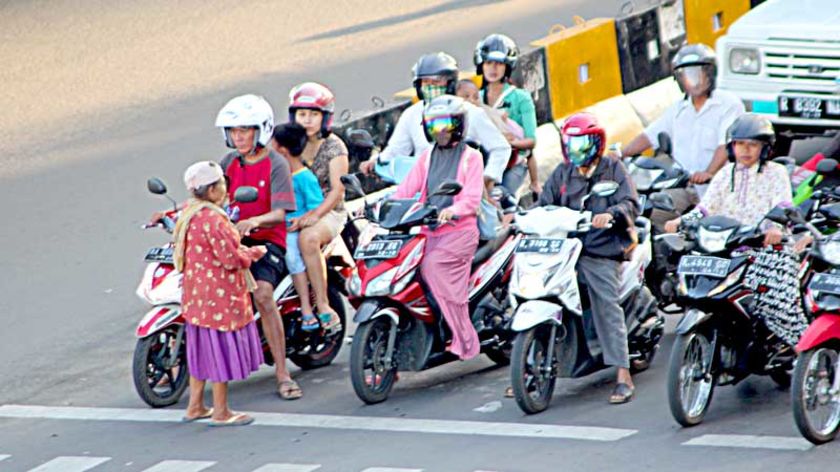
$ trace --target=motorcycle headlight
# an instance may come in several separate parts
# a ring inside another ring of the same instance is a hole
[[[736,229],[733,229],[722,231],[711,231],[701,226],[698,232],[698,243],[701,248],[707,252],[712,253],[723,251],[726,247],[727,242]]]
[[[840,265],[840,240],[830,240],[823,243],[820,247],[820,252],[823,259],[827,262],[833,265]]]
[[[370,281],[367,285],[365,292],[366,296],[388,296],[391,292],[391,284],[396,275],[399,268],[395,267],[387,271]]]
[[[361,279],[357,271],[354,271],[351,277],[348,282],[348,290],[351,295],[355,296],[359,296],[361,292]]]
[[[630,173],[632,179],[638,191],[645,191],[650,189],[654,181],[665,171],[658,169],[646,169],[635,167]]]
[[[746,74],[755,75],[759,73],[761,64],[760,61],[759,51],[757,49],[745,48],[733,48],[729,54],[729,65],[732,72],[739,74]]]

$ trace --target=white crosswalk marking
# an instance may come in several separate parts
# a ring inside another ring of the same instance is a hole
[[[373,467],[371,468],[366,468],[361,472],[423,472],[423,469],[396,468],[384,467]]]
[[[269,463],[251,472],[312,472],[320,468],[321,464],[295,464],[273,463]]]
[[[741,448],[768,449],[785,450],[798,450],[802,451],[811,449],[813,445],[803,438],[791,437],[769,436],[739,435],[735,434],[707,434],[692,439],[683,443],[683,445],[690,446],[707,446]]]
[[[68,456],[59,456],[29,471],[30,472],[84,472],[112,459],[109,457]]]
[[[2,461],[9,457],[12,457],[9,455],[0,454],[0,461]]]
[[[216,462],[208,461],[197,461],[175,460],[165,460],[143,471],[144,472],[198,472],[208,468],[216,464]]]

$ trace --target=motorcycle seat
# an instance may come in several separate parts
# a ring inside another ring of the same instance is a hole
[[[510,235],[512,231],[512,227],[508,226],[499,231],[495,239],[481,242],[476,252],[472,263],[471,272],[474,272],[476,268],[491,257],[504,243]]]

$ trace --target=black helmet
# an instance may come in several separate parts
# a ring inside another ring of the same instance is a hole
[[[730,161],[734,161],[735,157],[733,141],[738,140],[753,140],[760,141],[764,143],[760,157],[762,163],[768,158],[771,150],[775,143],[775,130],[770,120],[765,117],[751,113],[746,113],[736,119],[727,131],[727,149]]]
[[[501,34],[491,34],[478,42],[474,52],[474,63],[476,66],[476,75],[483,75],[483,63],[487,61],[493,61],[503,63],[507,66],[506,69],[505,78],[509,78],[518,60],[519,54],[519,50],[515,42],[508,36]]]
[[[440,76],[447,78],[446,94],[455,95],[456,84],[458,75],[458,68],[457,61],[447,53],[441,52],[422,55],[412,68],[413,78],[413,82],[417,95],[420,100],[424,100],[421,85],[421,78]]]
[[[701,66],[709,80],[709,87],[707,93],[710,95],[715,88],[715,83],[717,72],[717,60],[715,50],[704,44],[698,43],[685,45],[679,49],[672,61],[672,69],[675,77],[682,91],[686,92],[680,79],[679,69],[691,66]]]

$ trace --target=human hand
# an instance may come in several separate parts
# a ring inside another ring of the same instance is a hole
[[[259,228],[259,224],[252,218],[243,220],[236,223],[236,228],[240,235],[244,237],[249,236],[251,233]]]
[[[314,225],[318,222],[320,218],[318,216],[314,211],[311,211],[306,213],[297,219],[299,229],[307,228]]]
[[[364,173],[365,175],[369,175],[373,172],[375,165],[375,157],[360,163],[359,168],[360,172]]]
[[[783,235],[782,231],[777,228],[773,227],[765,231],[764,245],[766,246],[779,244],[782,241]]]
[[[532,181],[529,187],[532,192],[538,195],[542,193],[543,189],[541,183],[536,181]]]
[[[264,257],[267,252],[267,247],[263,245],[258,245],[260,246],[245,247],[246,254],[248,254],[252,261],[257,261],[263,257]]]
[[[676,218],[666,222],[664,226],[664,229],[666,233],[675,233],[678,231],[681,220],[680,218]]]
[[[592,227],[599,229],[607,228],[611,226],[613,221],[613,216],[608,213],[600,213],[602,214],[595,215],[592,220]]]
[[[811,243],[815,240],[811,234],[806,234],[800,238],[795,244],[793,249],[796,254],[800,253],[806,250]]]
[[[167,213],[167,212],[163,211],[159,211],[155,213],[154,212],[149,221],[150,226],[151,225],[155,225],[161,223],[162,219],[166,217]]]
[[[704,171],[694,172],[690,177],[690,182],[694,184],[704,184],[710,181],[713,175]]]
[[[447,208],[441,210],[438,215],[438,221],[440,224],[444,224],[448,222],[453,219],[454,215],[455,216],[451,209]]]

